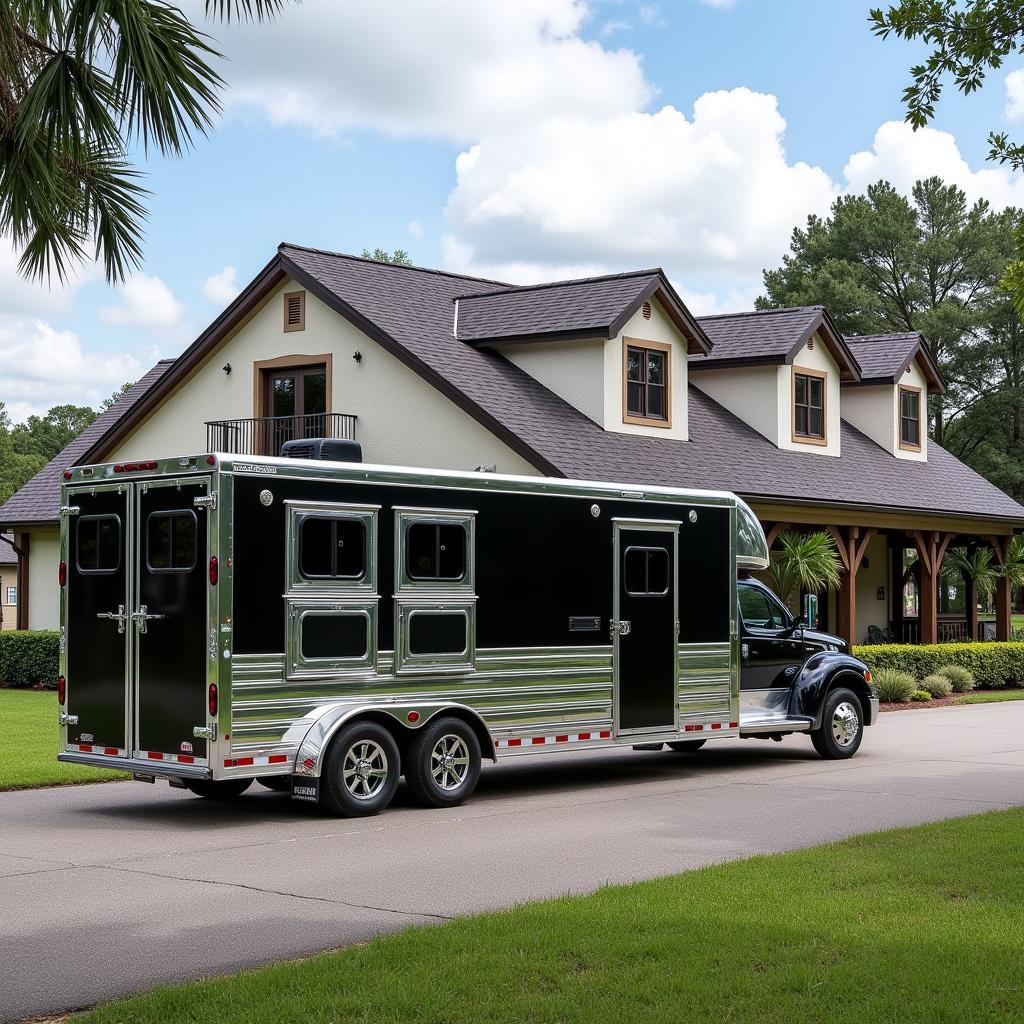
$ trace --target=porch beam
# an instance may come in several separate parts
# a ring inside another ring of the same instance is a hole
[[[23,532],[14,534],[14,549],[18,556],[16,575],[17,594],[16,613],[16,628],[20,630],[27,630],[29,626],[29,562],[30,534]]]
[[[938,624],[937,613],[939,582],[941,567],[947,548],[955,533],[942,534],[936,531],[925,532],[920,530],[910,532],[919,556],[921,566],[919,600],[919,642],[923,644],[934,644],[938,642]]]
[[[1001,641],[1008,641],[1011,637],[1011,592],[1010,581],[1006,576],[1000,575],[997,580],[995,590],[996,626],[996,640]],[[996,535],[989,535],[986,539],[994,552],[1000,570],[1004,566],[1008,556],[1010,538]]]

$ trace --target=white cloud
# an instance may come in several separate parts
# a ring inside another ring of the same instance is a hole
[[[606,38],[618,32],[631,30],[632,27],[629,22],[622,20],[608,20],[601,26],[600,33],[601,37]]]
[[[207,278],[202,287],[202,293],[207,300],[220,306],[227,306],[238,294],[240,290],[237,280],[237,267],[229,265]]]
[[[421,224],[415,220],[410,220],[406,227],[408,234],[414,238],[418,238],[422,237],[424,230]]]
[[[718,9],[729,9],[735,6],[737,0],[698,0],[702,5],[712,7]]]
[[[881,125],[875,135],[871,149],[854,153],[849,159],[844,169],[847,191],[861,192],[869,185],[883,178],[899,190],[908,194],[916,180],[938,175],[945,183],[958,185],[971,200],[986,199],[997,208],[1013,205],[1024,206],[1024,178],[1002,166],[990,165],[974,171],[964,158],[952,133],[924,127],[916,132],[904,122],[891,121]]]
[[[129,277],[119,289],[121,305],[104,307],[99,311],[102,321],[112,325],[154,328],[170,328],[179,324],[185,309],[161,278],[140,273]]]
[[[96,406],[124,382],[137,380],[146,369],[133,355],[125,353],[86,353],[78,336],[70,331],[58,330],[43,320],[6,315],[0,318],[0,395],[14,420],[23,419],[31,414],[42,414],[55,404],[70,403]]]
[[[716,277],[747,292],[763,267],[779,261],[793,227],[812,212],[825,213],[839,188],[822,169],[787,159],[782,140],[785,126],[774,96],[738,89],[701,95],[690,118],[669,105],[654,113],[630,112],[601,119],[551,117],[529,130],[487,135],[456,158],[457,182],[445,210],[451,230],[443,248],[453,266],[513,280],[560,277],[578,269],[623,269],[660,263],[681,279]]]
[[[583,0],[434,0],[430,4],[393,0],[377,0],[372,9],[335,0],[309,0],[287,8],[272,25],[216,26],[218,46],[232,62],[226,72],[232,86],[225,98],[229,110],[256,112],[276,124],[288,124],[326,135],[364,128],[392,135],[439,137],[467,143],[484,133],[524,127],[555,111],[564,115],[601,116],[643,108],[653,94],[637,54],[625,49],[611,50],[578,34],[591,11]],[[202,17],[200,0],[188,0],[185,12]]]
[[[101,274],[98,265],[92,263],[76,268],[66,285],[61,285],[55,279],[49,283],[27,280],[18,273],[17,265],[20,254],[8,236],[0,236],[0,308],[4,313],[49,318],[67,314],[71,310],[75,293],[79,287],[99,278]]]
[[[1007,97],[1006,105],[1004,109],[1004,117],[1012,123],[1024,119],[1024,68],[1007,73],[1004,81]]]
[[[666,23],[661,14],[661,7],[657,4],[641,4],[637,10],[643,24],[663,26]]]

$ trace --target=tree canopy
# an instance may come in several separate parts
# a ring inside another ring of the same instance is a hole
[[[828,217],[809,216],[806,226],[796,228],[781,266],[764,272],[765,294],[756,302],[759,308],[823,303],[844,334],[889,333],[912,330],[922,332],[948,383],[947,395],[930,401],[932,435],[937,441],[1015,497],[1024,497],[1024,328],[1002,279],[1015,258],[1016,236],[1024,220],[1023,211],[1013,208],[995,212],[984,200],[970,204],[961,189],[933,177],[916,183],[908,198],[883,181],[868,187],[865,194],[837,198]]]

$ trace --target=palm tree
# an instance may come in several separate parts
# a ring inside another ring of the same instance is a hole
[[[949,581],[956,582],[962,577],[973,583],[977,591],[978,596],[987,601],[995,590],[1000,571],[993,561],[993,553],[990,548],[982,546],[972,549],[957,548],[947,553],[943,561],[941,571],[942,576]]]
[[[785,530],[778,535],[777,542],[781,550],[773,554],[770,566],[766,572],[770,586],[786,605],[790,606],[793,599],[801,590],[816,593],[826,588],[832,589],[839,585],[841,570],[841,563],[834,539],[825,530],[804,534],[791,530]]]
[[[1024,584],[1024,536],[1015,535],[1009,543],[1006,560],[1001,568],[1001,573],[1010,580],[1011,587],[1020,589]]]
[[[146,191],[139,183],[140,174],[128,159],[128,147],[139,141],[163,154],[180,155],[189,147],[194,133],[206,134],[219,110],[218,94],[224,83],[209,62],[221,56],[177,8],[161,0],[6,0],[0,3],[0,233],[9,234],[21,252],[19,271],[29,278],[66,277],[71,265],[86,259],[91,244],[110,282],[119,281],[141,261]],[[286,0],[204,0],[207,17],[265,20],[280,11]]]

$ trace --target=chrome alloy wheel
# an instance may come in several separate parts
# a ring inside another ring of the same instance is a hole
[[[832,736],[839,747],[848,747],[856,741],[859,731],[860,721],[857,709],[849,701],[841,701],[834,710],[831,725]]]
[[[377,796],[386,783],[389,772],[388,758],[382,747],[372,740],[361,739],[352,745],[346,753],[343,768],[344,784],[353,798],[360,800],[368,800]]]
[[[466,780],[469,771],[470,759],[468,746],[461,737],[451,734],[447,734],[440,737],[431,752],[431,762],[430,766],[432,777],[440,789],[447,791],[458,789]]]

